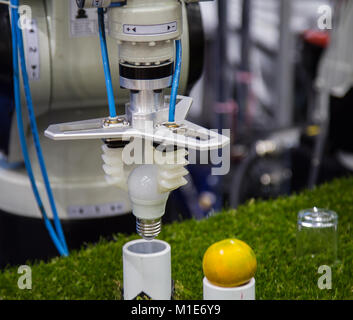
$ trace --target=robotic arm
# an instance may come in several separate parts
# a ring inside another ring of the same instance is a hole
[[[134,214],[137,218],[137,232],[146,239],[153,239],[161,231],[161,220],[169,192],[187,183],[183,176],[188,173],[184,167],[188,162],[184,159],[187,154],[185,149],[206,150],[218,149],[229,143],[228,138],[189,122],[185,118],[192,103],[192,98],[177,95],[174,116],[173,105],[165,94],[166,89],[172,85],[175,59],[175,41],[181,38],[183,30],[183,1],[169,0],[85,1],[77,1],[79,8],[107,8],[109,35],[117,41],[118,47],[117,55],[120,75],[120,86],[130,91],[130,99],[126,106],[124,115],[52,125],[45,131],[46,137],[56,140],[91,139],[102,139],[105,144],[103,148],[104,169],[110,182],[128,191]],[[130,161],[132,148],[134,161]],[[136,159],[143,159],[139,163]]]

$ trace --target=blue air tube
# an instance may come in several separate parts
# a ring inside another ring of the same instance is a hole
[[[16,22],[17,29],[17,40],[20,57],[21,68],[24,88],[31,129],[33,137],[35,147],[45,187],[48,197],[50,205],[52,210],[55,228],[59,238],[66,252],[68,252],[68,250],[65,238],[60,221],[57,210],[52,190],[50,184],[40,143],[36,121],[33,106],[29,83],[25,60],[24,46],[23,43],[22,30],[18,27]],[[19,19],[18,12],[16,11],[16,21]],[[15,1],[18,3],[18,0]]]
[[[181,40],[176,40],[176,59],[175,64],[176,64],[174,73],[172,86],[170,98],[169,115],[169,122],[174,122],[175,120],[175,115],[176,99],[179,85],[181,68],[182,56],[182,49]]]
[[[114,2],[116,3],[111,3],[109,7],[109,8],[120,7],[126,4],[126,0],[125,2],[116,2],[118,3]]]
[[[107,92],[109,108],[110,117],[113,118],[117,116],[116,111],[113,88],[112,83],[110,68],[107,48],[105,31],[104,16],[104,9],[102,8],[98,8],[98,16],[99,34],[102,58]]]
[[[36,185],[34,176],[29,157],[23,125],[22,118],[21,102],[20,93],[19,75],[18,52],[18,33],[16,29],[20,30],[17,25],[18,17],[18,0],[11,0],[12,31],[12,48],[14,89],[15,101],[15,105],[21,146],[24,158],[25,164],[31,184],[35,198],[44,220],[50,236],[53,240],[54,244],[61,255],[68,256],[68,251],[58,238],[48,218],[38,190]]]

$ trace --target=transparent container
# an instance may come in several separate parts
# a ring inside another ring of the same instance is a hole
[[[337,238],[338,216],[334,211],[314,207],[310,209],[301,210],[298,214],[297,243],[297,257],[310,256],[313,258],[317,258],[324,262],[333,263],[337,261]]]

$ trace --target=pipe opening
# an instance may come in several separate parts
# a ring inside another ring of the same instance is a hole
[[[127,248],[130,252],[138,254],[152,254],[160,252],[166,249],[166,245],[164,243],[152,241],[145,241],[147,242],[143,242],[135,243],[131,245]]]

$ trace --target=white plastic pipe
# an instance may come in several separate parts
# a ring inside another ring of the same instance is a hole
[[[168,243],[160,240],[155,240],[149,241],[141,239],[126,243],[123,248],[123,271],[124,293],[124,300],[131,300],[140,295],[146,295],[154,300],[170,300],[172,295],[171,261],[171,248]]]
[[[209,282],[205,276],[203,282],[203,299],[206,300],[255,300],[255,279],[253,278],[247,283],[241,286],[228,288],[216,286]]]

